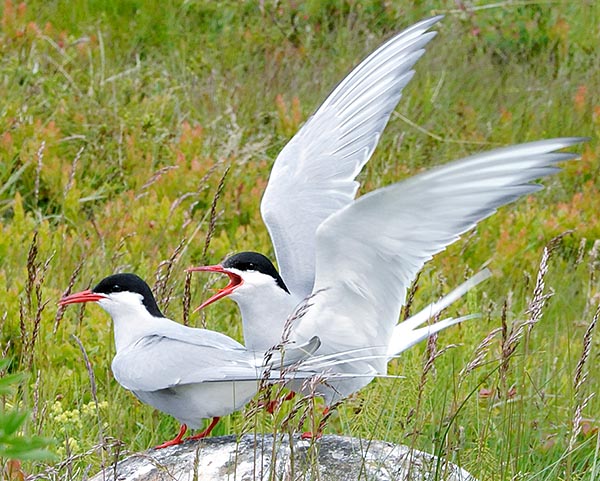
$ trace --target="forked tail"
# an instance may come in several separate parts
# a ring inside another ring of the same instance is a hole
[[[434,324],[418,328],[422,324],[434,317],[451,304],[463,296],[471,289],[490,277],[491,273],[489,269],[485,268],[463,283],[440,300],[429,305],[403,322],[398,324],[394,329],[388,348],[388,356],[391,358],[396,356],[403,352],[422,340],[446,328],[466,320],[481,316],[478,314],[472,314],[457,318],[448,318],[440,321]]]

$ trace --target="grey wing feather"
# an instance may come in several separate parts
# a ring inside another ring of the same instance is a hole
[[[112,362],[112,369],[115,377],[122,386],[133,391],[155,391],[181,385],[204,382],[225,381],[243,379],[261,379],[265,368],[265,354],[252,352],[242,348],[234,348],[212,345],[204,341],[200,342],[196,339],[176,339],[159,335],[142,337],[136,344],[117,354]],[[282,359],[280,351],[275,351],[268,364],[275,369],[289,366],[311,356],[318,348],[320,344],[319,338],[315,336],[305,344],[287,349]]]
[[[282,276],[291,293],[299,300],[309,295],[313,287],[315,272],[315,237],[318,226],[329,216],[353,201],[358,187],[355,178],[370,157],[391,114],[400,99],[403,89],[413,76],[412,67],[424,52],[423,48],[437,33],[426,31],[443,17],[438,16],[418,23],[391,39],[368,57],[339,84],[316,112],[285,147],[276,159],[261,205],[262,215],[271,237]]]
[[[223,379],[225,375],[223,368],[238,369],[241,374],[246,374],[248,369],[256,370],[253,360],[246,350],[240,349],[229,349],[186,342],[162,336],[155,335],[144,337],[134,345],[118,353],[113,360],[112,367],[113,373],[117,381],[124,387],[133,391],[155,391],[179,385],[201,382],[218,379]]]
[[[534,179],[557,172],[556,162],[575,158],[573,154],[552,152],[585,141],[581,138],[561,138],[513,146],[476,155],[448,164],[370,193],[333,215],[319,227],[317,234],[317,271],[313,304],[294,331],[297,339],[305,339],[317,331],[323,344],[321,353],[372,345],[385,353],[410,284],[425,262],[483,219],[495,212],[497,208],[541,187],[530,183]],[[383,355],[377,372],[385,372],[386,361]]]

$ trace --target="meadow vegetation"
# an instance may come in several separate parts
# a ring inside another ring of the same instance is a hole
[[[396,32],[431,14],[446,13],[373,157],[361,175],[361,194],[444,162],[498,146],[558,136],[589,136],[592,140],[578,150],[583,157],[544,182],[545,190],[504,208],[427,265],[420,276],[410,309],[426,305],[487,264],[495,276],[448,311],[449,316],[481,311],[483,317],[448,330],[429,343],[422,343],[392,363],[391,372],[404,378],[377,380],[333,413],[325,431],[401,443],[447,457],[483,480],[591,480],[600,478],[598,334],[600,219],[599,143],[600,123],[600,6],[597,1],[521,2],[402,1],[342,0],[288,2],[248,0],[190,1],[126,0],[53,2],[4,0],[0,25],[0,281],[2,288],[0,344],[4,360],[2,375],[27,374],[10,380],[19,386],[2,392],[3,413],[30,412],[19,427],[28,439],[50,438],[55,459],[3,463],[5,478],[79,479],[129,452],[140,451],[174,436],[177,421],[142,404],[115,382],[109,369],[114,350],[110,318],[96,305],[59,310],[56,303],[63,294],[88,287],[118,270],[138,273],[153,286],[162,310],[173,319],[221,331],[241,340],[241,327],[235,304],[224,300],[196,316],[188,312],[224,280],[198,275],[186,283],[186,266],[218,262],[230,252],[255,249],[273,257],[269,237],[260,218],[259,204],[274,158],[306,118],[359,60]],[[298,428],[282,426],[290,405],[276,415],[239,413],[222,420],[214,435]]]

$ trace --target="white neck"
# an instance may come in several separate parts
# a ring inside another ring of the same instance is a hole
[[[273,282],[266,285],[247,287],[247,283],[229,296],[237,303],[242,316],[244,340],[247,350],[264,351],[280,343],[286,321],[293,313],[297,304],[297,300]]]
[[[141,302],[141,295],[126,292],[111,295],[110,299],[108,298],[97,302],[111,317],[113,321],[114,333],[116,352],[118,353],[138,341],[142,337],[156,333],[161,324],[166,322],[168,323],[173,322],[163,318],[158,318],[151,315]]]

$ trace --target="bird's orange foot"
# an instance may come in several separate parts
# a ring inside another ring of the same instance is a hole
[[[309,431],[302,433],[301,439],[306,440],[317,440],[322,437],[324,428],[327,422],[328,418],[330,414],[330,410],[329,407],[324,407],[322,414],[322,418],[318,426],[316,433]]]
[[[182,440],[187,430],[187,426],[186,424],[182,424],[180,428],[180,430],[177,436],[173,439],[155,447],[154,449],[161,449],[172,446],[180,444],[183,442]]]
[[[264,403],[264,407],[266,411],[270,414],[274,414],[275,410],[279,407],[280,403],[278,400],[272,400]]]
[[[202,432],[192,436],[189,437],[185,440],[195,440],[202,439],[210,435],[210,434],[220,419],[220,417],[214,417],[208,427],[203,431]]]
[[[263,405],[266,411],[270,414],[274,414],[275,410],[285,401],[289,401],[293,399],[295,397],[296,393],[292,392],[290,392],[282,399],[277,399],[266,402]]]

